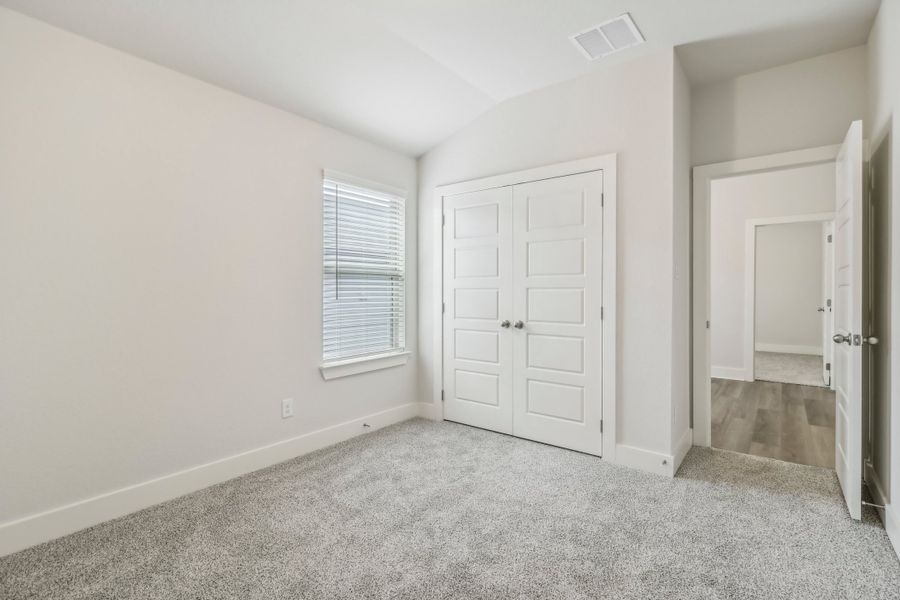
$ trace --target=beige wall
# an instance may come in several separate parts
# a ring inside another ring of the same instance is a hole
[[[670,50],[642,58],[504,102],[423,156],[419,163],[420,233],[420,317],[421,397],[429,398],[432,382],[432,343],[435,324],[428,309],[439,299],[433,298],[433,235],[434,191],[436,186],[596,155],[618,153],[618,355],[617,442],[668,455],[670,447],[672,382],[673,208],[673,127],[672,104],[673,58]]]
[[[674,62],[673,124],[674,128],[673,175],[674,188],[673,217],[673,284],[672,325],[673,329],[672,366],[672,453],[676,452],[676,445],[691,426],[691,350],[690,341],[690,233],[691,197],[690,182],[691,88],[684,71],[676,54]]]
[[[409,189],[409,342],[415,350],[415,161],[0,8],[0,282],[0,523],[415,401],[416,360],[404,366],[325,383],[320,377],[321,303],[321,168],[326,167]],[[280,419],[280,401],[295,398],[295,418]]]
[[[866,46],[861,46],[698,87],[692,93],[692,165],[700,165],[840,143],[852,121],[863,117],[866,109]]]
[[[878,163],[884,164],[889,173],[882,172],[876,177],[885,185],[879,190],[878,197],[889,204],[891,213],[890,270],[894,290],[900,278],[900,181],[900,34],[900,0],[884,0],[869,39],[868,50],[868,65],[869,99],[866,124],[866,136],[869,140],[869,151],[878,151],[885,142],[891,147],[887,155],[880,155]],[[900,384],[900,353],[892,352],[892,341],[900,339],[900,294],[891,293],[890,330],[876,333],[886,340],[880,351],[888,353],[887,361],[891,366],[890,395],[874,399],[878,403],[874,410],[881,418],[873,445],[876,455],[871,457],[876,467],[874,475],[886,498],[891,504],[887,517],[887,528],[895,548],[900,549],[900,504],[897,499],[900,482]]]

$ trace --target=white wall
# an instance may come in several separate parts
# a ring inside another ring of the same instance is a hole
[[[668,455],[671,444],[673,245],[673,120],[672,112],[673,60],[671,50],[641,58],[504,102],[423,156],[419,164],[420,232],[420,339],[421,359],[420,396],[429,398],[432,384],[432,335],[439,323],[432,322],[432,284],[434,192],[436,186],[596,155],[618,153],[618,361],[617,442]]]
[[[409,342],[414,351],[416,338],[415,255],[416,177],[414,160],[45,25],[3,8],[0,13],[0,274],[0,524],[417,400],[415,359],[405,366],[329,382],[321,380],[321,168],[326,167],[409,189]],[[280,419],[280,400],[295,397],[295,418]]]
[[[678,446],[691,427],[691,404],[690,391],[691,387],[690,292],[690,242],[691,192],[690,188],[691,94],[690,85],[676,54],[674,58],[674,80],[673,109],[674,141],[673,162],[674,166],[673,241],[673,322],[672,375],[672,454],[679,452]]]
[[[893,289],[900,280],[900,193],[900,34],[900,0],[883,0],[868,42],[868,80],[869,86],[866,131],[870,150],[876,150],[887,139],[890,146],[890,166],[891,244],[891,266]],[[900,484],[900,398],[900,354],[888,351],[892,382],[890,398],[881,398],[879,412],[890,425],[876,430],[878,454],[876,459],[884,485],[882,500],[892,503],[886,514],[887,529],[896,550],[900,553],[900,507],[898,491]],[[888,348],[892,348],[892,340],[900,340],[900,294],[892,293],[891,303],[890,332],[880,332]]]
[[[851,121],[864,117],[866,102],[866,47],[861,46],[694,88],[692,96],[692,165],[699,165],[840,143]]]
[[[741,378],[751,366],[744,361],[745,270],[745,228],[748,219],[828,212],[834,209],[834,164],[824,164],[713,180],[711,184],[710,235],[710,307],[711,361],[713,377]]]
[[[823,313],[817,312],[817,307],[824,306],[823,283],[823,225],[819,221],[759,226],[756,235],[755,342],[756,350],[810,354],[822,354]]]

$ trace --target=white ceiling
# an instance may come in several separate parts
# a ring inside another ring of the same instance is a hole
[[[494,105],[509,98],[666,47],[676,46],[693,83],[712,81],[864,43],[880,0],[45,0],[0,0],[0,4],[124,51],[414,156],[419,155]],[[586,61],[570,42],[568,35],[629,11],[649,43],[594,62]]]

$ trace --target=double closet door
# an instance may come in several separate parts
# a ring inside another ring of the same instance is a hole
[[[444,419],[593,454],[601,455],[602,413],[602,251],[603,245],[602,170],[444,197],[443,263],[444,317],[443,321]]]

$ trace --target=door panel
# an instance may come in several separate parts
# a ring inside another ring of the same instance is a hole
[[[512,318],[512,188],[506,187],[451,196],[444,199],[445,226],[444,231],[444,415],[446,419],[505,433],[512,433],[512,336],[510,331],[499,326],[502,320]]]
[[[601,451],[602,403],[601,393],[602,203],[602,174],[600,171],[516,185],[513,192],[513,319],[523,321],[523,329],[513,331],[513,433],[518,436],[598,455]]]
[[[862,447],[862,351],[861,347],[863,294],[863,219],[862,122],[856,120],[851,125],[836,161],[836,213],[833,237],[835,278],[834,315],[834,333],[846,341],[834,341],[834,356],[833,373],[836,395],[835,449],[835,466],[850,514],[855,520],[861,517]]]

